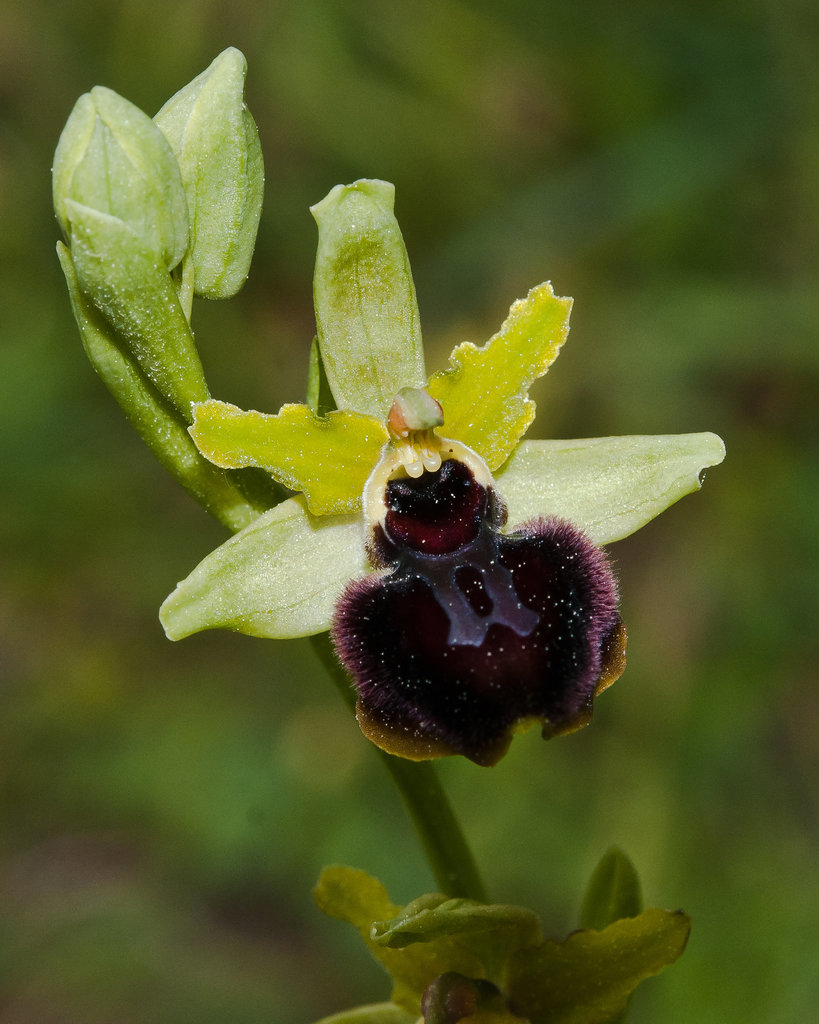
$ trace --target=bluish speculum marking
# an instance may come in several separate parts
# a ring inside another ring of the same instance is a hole
[[[489,627],[494,624],[506,625],[521,636],[528,636],[539,622],[539,615],[519,602],[511,574],[501,563],[497,533],[491,522],[498,516],[490,514],[488,492],[475,479],[464,463],[449,458],[438,472],[390,481],[384,494],[387,511],[383,531],[398,551],[396,570],[399,575],[415,576],[429,584],[436,599],[447,614],[449,621],[448,644],[478,646],[485,641]]]

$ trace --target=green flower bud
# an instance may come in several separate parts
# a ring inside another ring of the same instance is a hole
[[[238,49],[228,48],[202,73],[170,99],[156,115],[155,122],[167,138],[178,161],[187,198],[191,229],[191,246],[189,256],[194,266],[194,294],[212,298],[228,298],[239,290],[246,279],[253,252],[261,212],[264,177],[262,154],[255,122],[244,104],[243,94],[247,61]]]
[[[428,985],[421,998],[423,1024],[459,1024],[466,1021],[479,1021],[483,1024],[529,1024],[511,1013],[497,987],[487,979],[472,979],[451,970],[441,975]]]
[[[53,173],[53,190],[55,213],[67,240],[71,243],[78,226],[76,219],[86,208],[122,222],[133,231],[147,250],[158,255],[169,270],[175,267],[185,254],[188,242],[188,217],[186,200],[178,165],[166,138],[150,118],[135,106],[111,90],[103,87],[96,87],[78,100],[61,135],[55,154]]]

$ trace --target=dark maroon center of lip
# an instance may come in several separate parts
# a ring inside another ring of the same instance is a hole
[[[400,548],[406,548],[432,555],[449,553],[464,547],[477,537],[487,510],[487,491],[476,482],[469,468],[458,460],[449,459],[434,473],[424,472],[420,478],[404,478],[392,480],[387,485],[385,496],[387,511],[384,527],[387,536]]]

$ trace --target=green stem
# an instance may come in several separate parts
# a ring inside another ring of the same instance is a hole
[[[442,891],[451,897],[466,897],[488,903],[487,894],[470,849],[434,767],[430,762],[415,762],[396,757],[379,750],[379,754],[401,793],[417,830],[436,880]]]
[[[469,847],[450,803],[431,762],[417,762],[393,756],[376,748],[378,753],[401,793],[420,838],[429,863],[441,891],[452,897],[466,897],[488,903],[486,891]],[[336,658],[328,633],[311,636],[313,647],[348,706],[354,710],[355,696],[348,677]]]

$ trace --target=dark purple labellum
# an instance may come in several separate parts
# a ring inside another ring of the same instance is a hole
[[[588,721],[593,696],[622,672],[624,635],[616,608],[616,584],[604,554],[565,520],[533,520],[511,536],[499,532],[505,514],[491,487],[480,485],[467,464],[451,457],[436,472],[388,481],[384,497],[385,516],[372,535],[371,558],[382,570],[349,585],[339,603],[332,633],[338,653],[358,689],[358,718],[364,733],[385,750],[416,759],[459,753],[482,765],[494,764],[505,754],[514,732],[535,720],[543,723],[545,736],[570,731]]]

